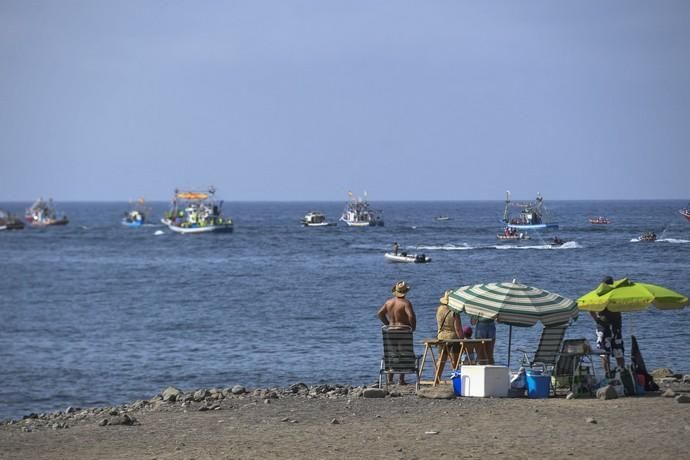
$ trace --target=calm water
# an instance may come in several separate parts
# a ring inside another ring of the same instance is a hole
[[[169,384],[185,389],[243,384],[250,387],[283,386],[296,382],[370,383],[377,378],[381,350],[379,324],[375,314],[396,280],[405,279],[413,288],[409,296],[418,314],[418,339],[435,335],[435,306],[444,289],[461,285],[514,279],[574,298],[594,288],[604,274],[659,283],[690,294],[690,225],[676,211],[687,203],[676,201],[616,202],[548,202],[549,209],[562,228],[548,233],[572,242],[554,250],[537,234],[531,242],[504,244],[496,240],[503,203],[498,202],[402,202],[372,203],[384,211],[385,228],[303,228],[297,223],[306,211],[319,208],[335,221],[345,203],[229,203],[225,206],[237,225],[233,234],[190,236],[171,234],[162,225],[131,229],[118,224],[126,203],[72,203],[57,205],[72,218],[68,227],[0,232],[0,419],[75,406],[115,404],[150,397]],[[637,336],[648,367],[668,366],[677,371],[690,371],[690,358],[687,351],[690,309],[668,312],[653,310],[623,316],[627,349],[631,332]],[[394,240],[409,252],[424,252],[434,260],[428,265],[398,265],[386,262],[382,256]],[[514,348],[535,349],[540,327],[513,330]],[[567,336],[594,338],[590,316],[582,314]],[[497,359],[506,361],[508,327],[498,326]],[[645,230],[654,230],[660,238],[656,243],[630,242]],[[613,224],[596,228],[587,223],[587,216],[607,215]],[[0,203],[1,207],[21,215],[29,203]],[[167,205],[157,202],[153,209],[159,218]],[[447,214],[452,220],[437,223],[432,217]]]

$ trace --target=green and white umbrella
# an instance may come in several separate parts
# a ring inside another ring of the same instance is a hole
[[[546,326],[553,326],[567,323],[576,317],[579,312],[575,301],[541,289],[514,282],[481,284],[466,286],[451,291],[448,305],[453,310],[484,318],[493,319],[501,323],[516,326],[531,326],[540,321]]]
[[[578,316],[579,311],[575,301],[541,289],[520,284],[513,280],[514,282],[481,284],[461,287],[450,292],[448,307],[458,312],[464,312],[470,315],[491,319],[510,326],[508,349],[508,366],[510,366],[510,353],[512,338],[512,326],[528,327],[540,322],[546,326],[553,326],[565,324]]]

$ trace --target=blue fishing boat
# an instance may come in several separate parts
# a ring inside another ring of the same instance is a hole
[[[509,228],[521,230],[533,230],[558,228],[558,223],[548,223],[544,221],[544,216],[545,212],[544,207],[543,198],[539,192],[534,202],[512,202],[510,198],[510,192],[506,191],[506,196],[504,212],[502,222]],[[519,215],[515,217],[511,216],[511,208],[521,208]]]

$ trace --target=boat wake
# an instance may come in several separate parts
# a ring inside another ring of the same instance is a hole
[[[574,241],[569,241],[559,246],[545,243],[545,244],[530,245],[512,244],[490,245],[471,246],[465,243],[462,245],[445,244],[447,245],[424,245],[416,246],[409,248],[419,251],[456,251],[479,250],[510,250],[515,249],[522,250],[531,249],[535,250],[558,249],[572,249],[583,248],[580,244]]]
[[[543,244],[537,245],[514,245],[510,244],[493,246],[495,249],[504,250],[512,249],[527,250],[527,249],[542,250],[554,249],[559,250],[572,249],[583,248],[580,244],[574,241],[564,242],[562,245]]]
[[[165,233],[165,232],[161,230],[156,230],[158,231],[154,232],[154,235],[158,236],[160,235],[164,235]]]
[[[459,251],[476,249],[480,249],[479,247],[475,247],[464,244],[462,246],[458,246],[451,244],[441,245],[443,246],[433,245],[422,245],[414,247],[417,250],[434,250],[455,251]]]
[[[658,239],[655,241],[660,242],[665,242],[673,244],[683,244],[690,243],[690,240],[671,238],[664,238],[662,239]]]

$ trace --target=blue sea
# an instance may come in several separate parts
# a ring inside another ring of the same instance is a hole
[[[657,283],[690,295],[690,224],[677,213],[685,201],[548,201],[549,218],[560,223],[560,229],[532,234],[532,241],[498,242],[503,202],[371,202],[384,213],[385,226],[374,228],[304,228],[298,223],[307,210],[321,210],[334,222],[343,211],[344,203],[227,202],[225,208],[235,221],[234,234],[180,235],[155,222],[141,228],[126,228],[118,222],[128,203],[56,203],[72,220],[64,227],[0,232],[0,419],[74,407],[112,405],[151,397],[170,384],[185,389],[233,386],[238,383],[250,387],[286,386],[296,382],[369,384],[377,379],[381,349],[380,324],[375,314],[397,280],[406,280],[412,287],[409,295],[418,316],[417,340],[436,335],[435,309],[444,290],[462,285],[515,280],[575,299],[597,286],[603,275]],[[623,315],[627,351],[631,334],[637,337],[648,368],[669,367],[678,372],[690,372],[689,340],[690,308],[665,312],[654,309]],[[535,349],[541,326],[513,329],[512,364],[515,368],[520,349]],[[383,258],[395,240],[409,253],[423,253],[433,258],[430,264],[393,264]],[[566,335],[594,339],[592,319],[584,312]],[[507,362],[508,327],[499,324],[496,354],[498,362]],[[30,203],[0,203],[0,207],[21,216]],[[644,231],[654,231],[660,238],[654,243],[632,241]],[[590,226],[588,216],[607,215],[611,225]],[[568,243],[553,249],[548,240],[556,234]],[[168,205],[153,203],[155,219],[160,218]],[[446,222],[433,219],[441,214],[451,217]]]

